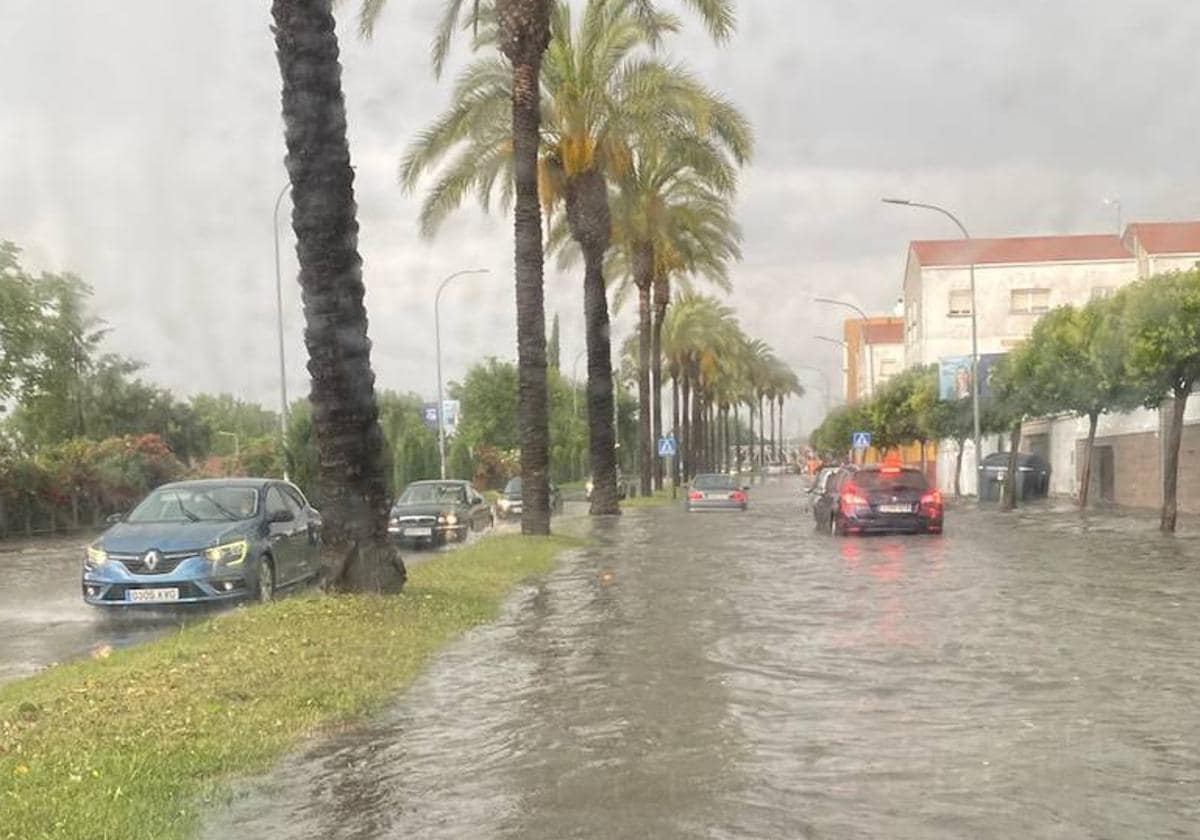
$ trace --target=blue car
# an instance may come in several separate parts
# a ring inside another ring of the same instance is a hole
[[[153,491],[129,514],[112,518],[114,525],[84,551],[82,593],[86,603],[103,607],[155,606],[228,602],[243,599],[270,600],[276,591],[315,578],[320,570],[320,517],[296,486],[279,480],[247,478],[188,481],[164,485]]]

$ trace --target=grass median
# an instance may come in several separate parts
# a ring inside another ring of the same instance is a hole
[[[639,496],[627,498],[620,502],[622,509],[633,509],[653,507],[669,504],[672,502],[672,495],[670,487],[656,491],[648,496]],[[686,495],[686,488],[681,488],[679,492]]]
[[[192,834],[206,805],[231,779],[265,768],[310,735],[371,713],[409,684],[438,650],[467,629],[495,618],[505,597],[517,582],[549,571],[557,554],[579,543],[562,537],[543,539],[506,535],[483,540],[413,568],[404,594],[393,597],[308,595],[219,615],[166,638],[94,659],[63,665],[0,688],[0,838],[182,838]]]

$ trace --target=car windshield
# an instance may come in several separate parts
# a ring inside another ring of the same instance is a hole
[[[458,503],[465,502],[465,491],[461,484],[447,484],[429,483],[427,484],[413,484],[406,489],[398,501],[399,504],[430,503]]]
[[[522,479],[519,477],[514,477],[505,485],[504,492],[505,495],[518,496],[522,495]]]
[[[693,487],[698,490],[730,490],[735,488],[735,483],[732,477],[721,475],[701,475],[696,478],[693,483]]]
[[[161,488],[153,492],[128,515],[127,521],[131,523],[201,521],[235,521],[253,518],[258,513],[258,489],[253,487],[222,485],[208,486],[182,486]]]
[[[928,483],[925,477],[920,471],[913,469],[901,469],[896,471],[874,470],[862,470],[854,476],[854,483],[862,490],[868,491],[883,490],[891,491],[900,490],[924,490],[928,488]]]

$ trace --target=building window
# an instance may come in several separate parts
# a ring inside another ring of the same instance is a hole
[[[949,294],[949,304],[948,317],[966,317],[971,315],[972,305],[972,300],[971,291],[969,290],[951,290]]]
[[[1050,311],[1050,289],[1014,289],[1011,293],[1011,314],[1040,314]]]
[[[883,359],[879,361],[878,378],[880,382],[885,381],[896,374],[897,370],[897,363],[895,359]]]
[[[1114,294],[1115,290],[1113,287],[1096,287],[1091,290],[1090,296],[1092,300],[1100,300],[1109,298]]]

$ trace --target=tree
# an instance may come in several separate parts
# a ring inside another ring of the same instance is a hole
[[[305,318],[313,425],[319,455],[318,476],[324,508],[323,559],[325,582],[332,588],[359,591],[398,591],[405,579],[405,566],[387,536],[388,503],[383,439],[371,365],[355,206],[336,31],[330,0],[274,0],[271,7],[282,86],[282,110],[287,151],[286,162],[294,205],[291,223],[295,232]]]
[[[1009,457],[1000,506],[1002,511],[1011,511],[1017,507],[1019,470],[1019,453],[1023,422],[1028,417],[1040,416],[1046,413],[1045,392],[1039,377],[1037,351],[1029,341],[1024,341],[998,361],[990,380],[990,394],[982,419],[985,427],[998,432],[1006,432],[1010,435]]]
[[[11,397],[33,368],[38,351],[39,338],[43,333],[44,316],[36,281],[21,268],[19,260],[20,250],[11,242],[0,240],[0,399]]]
[[[1122,291],[1118,296],[1125,307],[1124,316],[1128,338],[1127,364],[1129,377],[1147,408],[1161,408],[1167,400],[1171,400],[1171,414],[1164,447],[1163,478],[1163,502],[1159,527],[1165,532],[1174,532],[1177,518],[1177,492],[1179,456],[1186,405],[1193,387],[1200,378],[1200,268],[1188,271],[1156,275]]]
[[[475,3],[467,18],[476,24],[475,48],[497,46],[513,65],[511,79],[494,59],[477,62],[461,77],[454,107],[415,144],[404,165],[405,181],[411,186],[416,177],[468,136],[470,140],[434,186],[422,217],[430,223],[474,189],[485,205],[499,174],[505,172],[504,198],[516,197],[518,269],[518,337],[522,374],[538,375],[541,414],[526,418],[545,428],[545,388],[543,339],[541,223],[537,200],[540,186],[551,200],[562,199],[571,233],[583,252],[589,383],[588,411],[595,483],[592,513],[617,513],[610,348],[607,337],[608,314],[603,285],[603,255],[609,244],[610,226],[604,170],[621,144],[608,138],[611,110],[599,88],[567,87],[586,77],[609,84],[595,69],[636,45],[625,41],[631,35],[652,41],[675,26],[673,18],[657,13],[654,0],[597,0],[588,4],[580,32],[598,35],[597,41],[579,42],[578,63],[560,59],[570,56],[570,7],[564,3],[552,6],[547,0],[496,0],[495,5]],[[548,533],[549,521],[544,476],[526,475],[525,529]],[[716,38],[726,37],[734,25],[731,0],[688,0]],[[434,49],[435,69],[441,69],[452,32],[463,13],[463,0],[448,0]],[[545,122],[540,118],[539,81],[553,87],[555,77],[562,82]],[[511,128],[498,126],[496,103],[506,96],[512,103]],[[362,21],[367,32],[383,4],[382,0],[364,0]],[[552,49],[543,69],[543,57],[552,33],[567,52]],[[522,289],[537,287],[526,311],[522,307]],[[651,125],[659,115],[643,111],[641,125]],[[557,141],[538,136],[547,130],[558,133]],[[539,167],[539,141],[545,143],[546,154]],[[543,467],[546,440],[543,430],[540,440]],[[526,333],[534,336],[528,346],[520,337]],[[627,92],[640,86],[627,83]],[[531,330],[539,316],[536,335]]]
[[[549,369],[554,370],[561,370],[561,350],[560,323],[558,314],[555,314],[552,323],[550,338],[548,342],[547,356]]]

